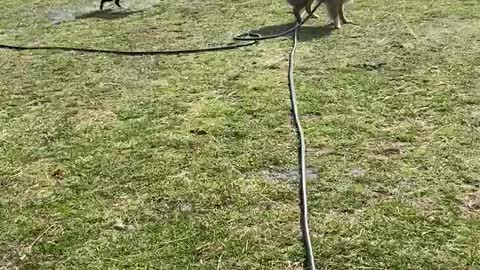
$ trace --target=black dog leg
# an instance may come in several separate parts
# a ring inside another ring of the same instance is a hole
[[[107,2],[114,1],[112,0],[101,0],[100,9],[101,10],[103,10],[104,3]]]

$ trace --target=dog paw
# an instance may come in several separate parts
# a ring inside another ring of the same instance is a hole
[[[339,22],[331,22],[327,24],[329,25],[327,26],[333,27],[335,29],[341,29],[341,23]]]

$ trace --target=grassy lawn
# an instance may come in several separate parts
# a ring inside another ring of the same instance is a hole
[[[133,57],[53,51],[17,52],[0,49],[0,269],[265,269],[300,270],[304,248],[299,238],[296,139],[290,120],[286,57],[292,40],[285,38],[234,51],[178,56],[151,56]],[[300,111],[306,135],[310,178],[308,185],[312,239],[318,266],[327,269],[480,269],[480,12],[479,0],[405,0],[401,1],[359,0],[346,14],[357,23],[332,32],[325,28],[325,11],[318,12],[322,19],[309,21],[300,33],[301,42],[296,58],[296,80]],[[125,0],[126,11],[111,10],[98,14],[98,1],[51,1],[3,0],[0,9],[0,44],[73,46],[121,49],[169,49],[213,46],[230,42],[233,36],[256,28],[266,33],[284,30],[293,17],[284,1],[218,1]]]

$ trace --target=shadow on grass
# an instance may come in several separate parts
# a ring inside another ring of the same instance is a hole
[[[143,12],[142,10],[134,11],[114,11],[111,9],[107,9],[105,10],[97,10],[83,14],[75,16],[76,21],[77,20],[86,19],[91,19],[93,18],[107,20],[112,20],[121,19],[129,16],[134,14]]]
[[[300,27],[299,36],[299,41],[308,41],[316,39],[325,37],[331,34],[331,32],[335,30],[331,25],[318,26],[304,25]],[[252,32],[257,33],[263,36],[272,35],[280,33],[286,31],[294,26],[292,23],[287,23],[285,24],[268,26],[262,27],[252,31]]]

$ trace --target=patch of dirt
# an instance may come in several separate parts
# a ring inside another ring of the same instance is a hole
[[[80,110],[74,118],[75,118],[78,127],[81,129],[95,126],[103,128],[110,128],[116,125],[117,121],[117,115],[112,111],[108,109],[88,109],[84,110]]]
[[[296,169],[292,170],[280,169],[273,168],[271,169],[263,172],[262,174],[269,180],[275,182],[297,182],[299,178],[299,171]],[[314,180],[318,178],[318,175],[316,170],[312,168],[307,168],[306,171],[306,175],[307,181],[309,181]]]
[[[6,269],[20,269],[18,265],[19,264],[20,256],[19,252],[22,245],[18,242],[8,244],[4,245],[1,243],[4,246],[0,246],[0,268],[1,270]]]
[[[474,31],[478,31],[479,21],[471,19],[466,19],[456,16],[449,16],[451,17],[440,18],[428,21],[423,24],[419,26],[420,35],[427,39],[431,41],[441,42],[446,40],[452,37],[457,37],[471,33]]]
[[[407,51],[410,51],[426,49],[430,51],[436,52],[448,50],[449,47],[452,54],[465,53],[464,51],[459,51],[458,46],[475,35],[480,27],[480,20],[462,18],[457,16],[448,16],[450,17],[436,18],[425,20],[423,23],[414,25],[407,24],[405,31],[410,32],[411,38],[399,40],[390,40],[389,42],[392,47]]]
[[[380,154],[382,154],[386,156],[391,156],[400,155],[405,152],[403,150],[400,146],[392,146],[390,147],[385,147],[379,151],[377,152]]]
[[[138,224],[134,225],[133,224],[129,224],[124,220],[118,218],[116,219],[115,219],[113,224],[112,227],[114,229],[120,231],[134,230],[138,228]]]
[[[471,124],[475,127],[480,127],[480,111],[474,111],[470,113],[472,114],[471,115],[469,121],[470,119]]]
[[[197,135],[208,135],[208,132],[202,129],[193,129],[189,131],[191,132],[190,133]]]
[[[405,147],[400,144],[394,143],[396,144],[387,144],[376,146],[372,146],[370,147],[374,149],[368,150],[372,152],[372,153],[368,155],[371,158],[379,160],[386,160],[391,159],[400,158],[405,155],[406,149],[405,151]]]
[[[364,175],[365,174],[365,170],[361,169],[354,169],[353,171],[352,169],[351,175],[354,177],[360,177]]]
[[[373,198],[382,199],[388,199],[393,197],[394,195],[394,191],[389,190],[383,187],[373,187],[371,191],[371,195]]]
[[[354,68],[367,70],[369,71],[382,69],[388,63],[384,62],[366,62],[368,63],[352,64],[347,64],[348,67],[352,67]]]
[[[48,12],[47,16],[50,23],[54,24],[54,25],[69,21],[71,21],[75,20],[75,16],[73,11],[67,10],[52,10]]]
[[[459,201],[461,201],[460,209],[461,211],[466,217],[471,218],[480,218],[480,190],[476,191],[468,194],[463,198]]]
[[[58,180],[62,180],[63,179],[65,175],[65,171],[63,169],[59,168],[55,169],[51,176],[56,179]]]
[[[285,69],[288,65],[288,56],[284,54],[278,54],[276,55],[271,57],[263,62],[263,68],[272,69]]]
[[[425,198],[415,202],[415,204],[416,208],[426,213],[430,213],[434,211],[437,207],[437,203],[431,199],[429,199]]]
[[[133,1],[132,0],[131,5],[135,5],[135,8],[140,8],[145,9],[155,7],[162,3],[162,1],[158,0],[141,0],[137,1]],[[126,3],[122,3],[122,7],[123,6],[126,8],[128,8],[127,1],[124,2]]]
[[[300,262],[291,262],[289,261],[286,266],[285,270],[303,270],[304,268],[303,269],[303,264]]]
[[[50,196],[54,191],[56,187],[60,182],[63,178],[65,174],[64,170],[52,164],[46,160],[39,160],[25,166],[24,169],[16,176],[21,179],[23,194],[20,196],[24,198],[27,197],[33,200],[36,199],[42,199]]]

